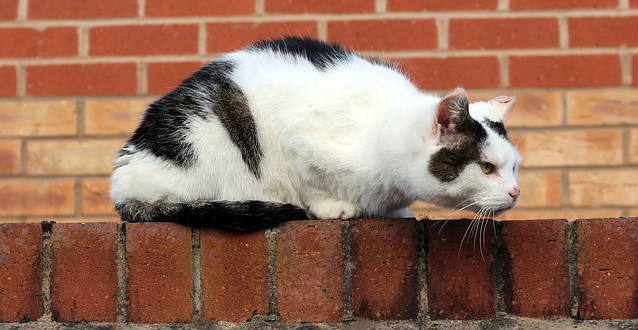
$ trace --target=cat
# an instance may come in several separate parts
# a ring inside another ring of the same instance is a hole
[[[485,102],[469,103],[467,94],[461,87],[442,98],[421,92],[397,66],[361,56],[336,44],[330,44],[308,38],[286,37],[281,39],[261,41],[247,48],[226,54],[204,66],[172,91],[150,105],[137,129],[120,152],[112,172],[110,195],[123,220],[128,222],[171,221],[242,231],[272,227],[286,220],[321,219],[347,219],[361,217],[413,217],[407,208],[415,199],[447,207],[463,207],[476,212],[484,210],[497,214],[514,206],[520,192],[517,182],[518,166],[522,158],[508,138],[503,119],[514,103],[514,97],[501,96]]]

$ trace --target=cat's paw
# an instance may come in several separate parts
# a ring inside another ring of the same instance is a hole
[[[349,202],[344,201],[326,200],[322,200],[311,204],[309,208],[310,212],[315,218],[320,219],[350,219],[356,217],[360,213],[358,208],[353,204]]]

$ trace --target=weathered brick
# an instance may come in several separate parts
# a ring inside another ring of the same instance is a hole
[[[268,247],[264,230],[252,233],[235,233],[210,229],[203,229],[200,236],[201,248],[202,290],[202,320],[219,320],[237,322],[244,322],[256,315],[268,315],[268,305]]]
[[[636,206],[638,203],[638,172],[634,169],[608,169],[604,170],[593,170],[571,171],[568,174],[569,186],[569,197],[570,205],[575,206],[589,207],[596,206]]]
[[[543,9],[564,9],[587,8],[612,8],[617,6],[617,0],[564,0],[560,1],[546,0],[538,0],[534,1],[524,0],[510,0],[510,8],[514,10]]]
[[[77,124],[76,103],[71,101],[12,101],[8,102],[0,102],[0,136],[21,136],[26,137],[33,136],[64,135],[72,135],[76,134]]]
[[[135,63],[109,63],[107,64],[73,64],[28,66],[26,70],[27,82],[26,91],[28,95],[37,96],[60,96],[71,95],[75,96],[96,95],[118,95],[135,94],[137,87],[137,72]],[[60,77],[65,77],[64,83],[60,83]]]
[[[638,253],[638,218],[622,218],[620,219],[600,219],[578,220],[578,236],[579,316],[584,319],[634,319],[638,317],[638,281]]]
[[[146,16],[154,17],[155,16],[198,16],[221,15],[231,15],[252,14],[256,8],[253,0],[237,0],[233,1],[219,0],[190,0],[187,5],[171,0],[146,0],[145,12]]]
[[[577,17],[568,19],[569,43],[569,47],[605,47],[626,46],[630,47],[638,45],[638,17],[635,16],[631,17]]]
[[[182,54],[193,54],[197,53],[198,47],[198,27],[194,24],[187,25],[140,25],[112,26],[98,27],[90,29],[90,44],[89,53],[93,56],[137,55]]]
[[[514,107],[507,115],[505,121],[506,127],[530,127],[561,126],[563,121],[562,100],[561,93],[555,92],[519,92],[506,90],[499,93],[493,92],[476,92],[472,91],[470,94],[472,102],[489,100],[499,95],[511,95],[516,97],[516,102]]]
[[[458,212],[458,210],[447,208],[433,208],[435,209],[427,208],[416,208],[412,210],[412,211],[417,219],[424,219],[426,218],[431,220],[444,219],[457,219],[468,218],[470,219],[474,217],[475,213],[470,211],[465,210]]]
[[[387,0],[387,9],[390,11],[420,11],[424,10],[428,11],[443,10],[482,10],[497,9],[497,0],[459,0],[455,1],[437,0],[430,0],[426,1],[418,0]]]
[[[620,61],[618,55],[575,55],[571,56],[531,56],[527,57],[517,56],[510,57],[509,62],[510,87],[589,87],[621,85],[621,74]]]
[[[51,302],[52,315],[54,320],[60,322],[72,322],[93,321],[116,322],[117,296],[117,223],[97,223],[81,224],[55,224],[52,229]]]
[[[0,10],[0,20],[14,20],[17,18],[18,0],[0,0],[0,8],[2,8],[2,10]]]
[[[51,27],[46,29],[26,28],[0,28],[0,40],[3,40],[3,47],[0,48],[0,57],[11,58],[46,57],[52,57],[75,56],[78,52],[77,29],[72,27]]]
[[[265,11],[269,13],[354,13],[373,12],[375,8],[374,0],[352,0],[348,1],[332,0],[267,0],[265,6]]]
[[[485,228],[485,238],[474,238],[473,234],[463,235],[468,231],[469,221],[448,221],[441,231],[437,230],[441,224],[433,223],[434,229],[427,229],[428,249],[427,261],[428,275],[427,279],[428,291],[428,305],[431,319],[489,319],[495,317],[495,299],[492,267],[494,260],[492,253],[493,239],[492,228]]]
[[[21,179],[19,180],[4,180],[0,181],[0,214],[5,216],[46,215],[64,215],[73,214],[74,210],[74,204],[73,181],[69,180],[55,179],[48,180],[38,179]]]
[[[192,304],[191,292],[192,288],[191,243],[190,227],[169,223],[131,223],[126,226],[127,236],[126,245],[127,261],[127,273],[128,321],[138,323],[148,323],[191,322]]]
[[[387,221],[371,220],[356,220],[350,222],[351,229],[352,291],[352,303],[354,316],[368,319],[381,320],[414,319],[418,313],[416,255],[417,249],[416,236],[416,220],[400,220]]]
[[[12,96],[16,95],[17,87],[17,81],[16,70],[14,66],[0,66],[0,96]]]
[[[240,49],[250,45],[258,40],[278,38],[287,35],[317,37],[317,24],[314,22],[305,22],[290,21],[286,22],[246,23],[245,22],[221,23],[215,23],[207,24],[207,52],[212,53],[220,53]]]
[[[99,215],[106,214],[111,215],[116,214],[113,203],[109,196],[110,183],[108,179],[84,179],[82,182],[82,214],[87,215]]]
[[[460,86],[468,88],[492,88],[500,86],[499,69],[499,65],[496,57],[449,57],[447,58],[402,58],[397,60],[414,82],[422,89],[447,89]]]
[[[519,48],[549,48],[558,47],[559,43],[558,20],[555,18],[517,18],[495,19],[451,19],[449,23],[449,49],[496,49]]]
[[[36,140],[27,142],[26,165],[26,171],[30,174],[107,174],[111,172],[113,162],[115,158],[117,150],[123,146],[125,142],[123,139],[84,139],[80,140]]]
[[[277,297],[279,304],[279,312],[282,322],[338,322],[342,319],[343,309],[342,257],[341,224],[337,221],[318,221],[309,222],[289,222],[279,227],[277,235],[277,256],[276,261]]]
[[[593,165],[609,165],[622,163],[622,130],[593,129],[591,130],[564,130],[530,131],[522,132],[510,130],[509,134],[511,139],[523,156],[524,160],[522,166],[527,167],[550,166]]]
[[[202,62],[171,62],[167,63],[149,63],[147,68],[148,72],[148,92],[151,94],[164,94],[170,92],[184,80],[190,76],[202,66]]]
[[[139,124],[145,111],[155,98],[135,98],[137,99],[113,100],[107,99],[87,100],[85,104],[85,122],[84,129],[86,134],[131,134]]]
[[[630,131],[629,135],[628,154],[628,158],[629,162],[634,163],[638,163],[638,130],[634,129]]]
[[[506,212],[504,219],[513,220],[545,219],[553,219],[564,218],[571,220],[586,218],[618,217],[623,215],[623,210],[619,208],[566,208],[544,209],[525,209],[515,208]]]
[[[10,140],[0,140],[0,174],[16,174],[20,172],[21,168],[21,141],[16,139]]]
[[[567,92],[567,120],[569,125],[607,125],[630,124],[638,124],[638,116],[636,110],[638,103],[638,96],[634,90],[609,90],[605,91],[597,91]]]
[[[505,288],[505,307],[508,313],[524,317],[543,318],[569,317],[571,312],[570,301],[570,290],[567,253],[566,228],[567,223],[564,219],[563,220],[513,221],[504,222],[502,237],[504,244],[506,259],[504,267]]]
[[[42,281],[41,266],[41,238],[42,234],[40,224],[24,224],[20,223],[4,224],[0,223],[0,293],[0,322],[20,322],[37,320],[43,313],[41,296],[42,292],[41,285]],[[0,200],[0,211],[2,206]]]
[[[334,21],[328,22],[327,29],[328,40],[336,42],[348,48],[359,50],[372,50],[376,51],[387,50],[406,50],[433,49],[437,47],[437,28],[433,19],[395,19],[391,20],[365,20],[343,21]],[[398,34],[402,38],[396,38]]]
[[[522,170],[519,174],[519,185],[521,190],[521,194],[516,206],[521,207],[555,207],[560,206],[562,190],[561,187],[561,175],[559,171],[530,171]]]
[[[126,17],[137,16],[137,0],[111,0],[107,1],[93,0],[58,0],[54,1],[44,0],[30,0],[28,3],[28,17],[40,19],[46,18],[51,19],[82,19],[95,18]]]

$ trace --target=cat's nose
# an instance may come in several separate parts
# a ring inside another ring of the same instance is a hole
[[[512,191],[509,192],[509,194],[512,199],[512,200],[516,200],[519,197],[520,193],[520,189],[517,185],[516,187],[514,187]]]

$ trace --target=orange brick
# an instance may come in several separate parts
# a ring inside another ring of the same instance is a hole
[[[0,96],[12,96],[16,95],[17,87],[17,83],[16,70],[14,66],[0,66]]]
[[[108,179],[84,179],[82,182],[82,214],[89,215],[115,215],[114,206],[109,196],[110,183]]]
[[[76,103],[71,101],[18,101],[16,102],[0,102],[0,136],[37,136],[60,135],[71,135],[76,134],[77,123],[76,108]]]
[[[259,40],[277,38],[288,35],[299,36],[318,37],[317,24],[314,22],[296,22],[291,22],[244,23],[217,23],[207,24],[207,51],[210,53],[218,53],[240,49],[250,45]]]
[[[0,57],[16,58],[33,57],[51,57],[74,56],[78,54],[78,47],[77,32],[76,28],[68,27],[53,27],[44,29],[26,28],[0,28],[0,39],[3,43],[3,47],[0,48]]]
[[[178,1],[170,0],[147,0],[145,10],[146,16],[154,17],[155,16],[197,16],[220,15],[229,15],[252,14],[256,8],[253,0],[236,0],[232,1],[222,0],[190,0],[187,5]]]
[[[569,43],[569,47],[597,47],[634,46],[638,45],[638,17],[581,17],[568,19]]]
[[[628,160],[632,163],[638,163],[638,130],[634,129],[630,131],[629,135],[628,154],[629,158]]]
[[[15,174],[20,172],[21,145],[21,140],[13,139],[11,140],[0,140],[0,174]]]
[[[568,172],[569,184],[569,195],[570,205],[575,206],[587,207],[596,206],[636,206],[638,203],[638,171],[635,169],[609,169],[605,170],[594,170],[572,171]]]
[[[538,0],[534,1],[524,0],[510,0],[510,8],[516,10],[539,9],[563,9],[586,8],[609,8],[616,7],[618,3],[616,0],[563,0],[559,1],[549,0]]]
[[[0,0],[0,8],[2,8],[2,10],[0,10],[0,20],[15,20],[17,16],[18,2],[18,0]]]
[[[71,95],[75,96],[94,95],[119,95],[134,94],[137,89],[137,71],[135,63],[109,63],[107,64],[75,64],[30,66],[26,67],[27,83],[26,91],[28,95],[39,96],[62,96]],[[64,83],[60,80],[64,76]]]
[[[88,139],[82,140],[63,140],[31,141],[27,142],[27,154],[26,158],[27,166],[27,173],[32,174],[107,174],[111,172],[113,162],[116,156],[116,152],[120,149],[125,142],[121,139],[110,139],[106,140]]]
[[[151,94],[164,94],[170,92],[184,80],[190,76],[203,65],[201,62],[171,62],[167,63],[148,63],[148,92]]]
[[[137,16],[137,0],[111,0],[107,1],[95,0],[57,0],[53,1],[47,0],[30,0],[28,3],[28,14],[29,18],[68,18],[72,19],[79,18],[97,18],[120,17],[126,17]]]
[[[340,44],[348,48],[359,50],[406,50],[433,49],[437,47],[437,28],[433,19],[421,19],[399,20],[366,20],[344,21],[336,21],[328,22],[327,33],[329,40]],[[398,34],[402,37],[397,38]]]
[[[29,180],[4,180],[0,181],[0,213],[4,216],[48,215],[66,215],[74,213],[74,184],[72,180],[53,180],[31,179]]]
[[[418,0],[388,0],[387,7],[388,11],[420,11],[425,10],[429,11],[440,10],[478,10],[497,9],[497,0],[458,0],[454,1],[442,0],[430,0],[426,1]]]
[[[563,218],[571,220],[586,218],[597,218],[618,217],[622,216],[623,212],[622,209],[580,208],[567,208],[545,209],[521,209],[515,208],[506,212],[504,219],[511,220],[549,219],[556,219]]]
[[[449,58],[407,58],[397,59],[398,63],[418,86],[423,89],[447,89],[460,86],[468,88],[492,88],[496,87],[500,84],[499,67],[498,61],[496,57],[451,57]]]
[[[89,53],[93,56],[136,55],[181,54],[193,54],[197,53],[198,47],[198,27],[194,24],[190,25],[170,25],[118,26],[98,27],[90,29],[90,46]]]
[[[618,130],[598,130],[541,131],[527,132],[510,132],[510,138],[524,157],[522,165],[525,167],[548,166],[591,165],[613,165],[622,163],[622,132]]]
[[[633,86],[638,85],[638,55],[634,55],[632,58],[632,66],[633,82]]]
[[[519,185],[521,189],[521,194],[516,206],[523,207],[553,207],[560,206],[561,202],[561,176],[559,171],[526,171],[524,170],[519,173]]]
[[[563,117],[561,93],[555,92],[535,92],[531,93],[506,90],[499,92],[470,92],[470,96],[472,102],[489,100],[499,95],[510,95],[516,97],[516,102],[514,108],[507,114],[505,122],[506,127],[537,127],[558,126],[562,125]]]
[[[138,125],[149,104],[155,100],[147,97],[140,99],[118,100],[87,100],[85,104],[85,134],[129,134],[133,132]]]
[[[347,1],[337,0],[266,0],[265,11],[269,13],[352,13],[373,12],[375,7],[374,0],[351,0]]]
[[[629,124],[638,124],[638,115],[636,110],[638,106],[638,94],[633,90],[626,90],[620,91],[613,90],[609,91],[594,91],[572,92],[567,92],[567,103],[568,109],[567,120],[569,125],[606,125]]]
[[[619,55],[574,55],[572,56],[536,56],[524,57],[514,56],[509,58],[510,78],[510,87],[588,87],[621,85],[621,72]]]
[[[449,23],[449,45],[450,49],[496,49],[519,48],[546,48],[557,47],[559,43],[558,20],[555,18],[514,18],[510,19],[452,19]]]

